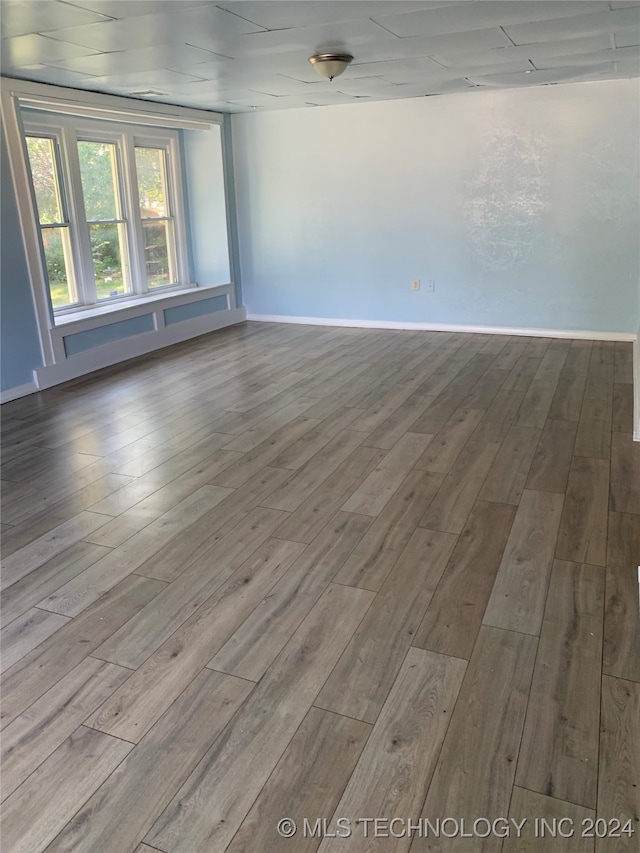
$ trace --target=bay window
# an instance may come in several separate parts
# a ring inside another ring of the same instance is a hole
[[[51,306],[56,315],[111,302],[140,298],[163,289],[169,291],[189,285],[179,155],[179,135],[175,131],[65,116],[24,112],[24,135]]]

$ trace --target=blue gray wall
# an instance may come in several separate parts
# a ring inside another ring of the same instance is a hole
[[[27,267],[5,140],[4,130],[1,135],[1,177],[0,184],[1,206],[1,253],[0,276],[0,388],[4,390],[32,382],[32,370],[42,365],[39,339]]]
[[[609,81],[330,107],[234,115],[233,130],[243,294],[248,313],[352,319],[477,324],[563,329],[635,332],[638,326],[639,234],[639,106],[637,81]],[[413,278],[423,281],[419,294],[410,289]],[[437,282],[434,294],[424,291],[428,279]]]

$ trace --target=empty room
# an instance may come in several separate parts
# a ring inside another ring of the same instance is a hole
[[[638,853],[640,833],[640,2],[580,0],[2,0],[1,535],[1,853]]]

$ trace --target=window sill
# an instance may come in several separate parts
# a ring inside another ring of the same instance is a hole
[[[178,300],[183,301],[190,301],[188,298],[196,295],[204,297],[214,291],[228,290],[231,286],[230,284],[200,286],[191,284],[182,288],[147,295],[96,306],[86,309],[75,310],[68,313],[55,315],[54,320],[54,328],[61,328],[83,323],[94,318],[110,317],[124,312],[131,313],[139,313],[134,309],[143,309],[147,306],[160,302],[170,304]]]

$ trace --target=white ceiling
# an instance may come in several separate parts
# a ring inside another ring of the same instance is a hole
[[[596,0],[466,0],[423,2],[372,0],[240,0],[218,3],[207,0],[1,0],[2,74],[73,87],[229,112],[347,103],[360,99],[379,100],[577,81],[635,77],[640,75],[640,2],[600,2]],[[319,77],[307,61],[310,54],[337,50],[352,53],[355,60],[343,75],[332,83]]]

